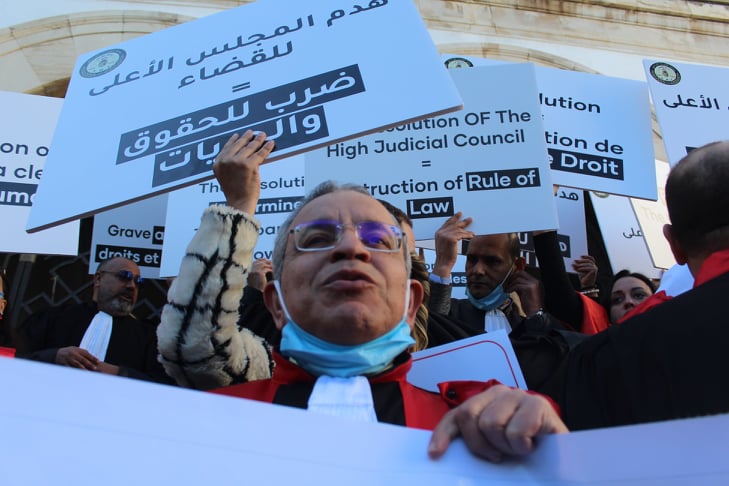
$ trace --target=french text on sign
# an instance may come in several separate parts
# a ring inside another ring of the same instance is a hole
[[[606,178],[620,180],[624,180],[623,163],[623,159],[612,158],[574,152],[564,151],[548,148],[549,157],[551,169],[556,170],[589,175]]]
[[[95,256],[95,262],[99,263],[110,258],[119,257],[127,258],[141,266],[154,267],[159,267],[161,263],[161,251],[156,249],[128,247],[123,247],[107,245],[100,245],[96,247]]]

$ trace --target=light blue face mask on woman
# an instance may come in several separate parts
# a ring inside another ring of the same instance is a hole
[[[411,330],[406,320],[411,287],[407,285],[403,317],[394,328],[385,334],[371,341],[356,345],[338,345],[321,339],[307,332],[294,322],[289,313],[284,301],[279,281],[275,280],[274,284],[286,318],[286,322],[282,330],[282,339],[280,345],[280,351],[283,356],[293,358],[299,366],[315,376],[324,375],[342,378],[377,373],[385,369],[395,358],[415,342],[411,336]]]
[[[476,298],[471,295],[467,286],[466,291],[466,296],[474,307],[488,312],[496,308],[506,300],[508,296],[504,290],[503,285],[511,274],[513,269],[513,264],[509,271],[499,284],[487,295],[479,299]]]

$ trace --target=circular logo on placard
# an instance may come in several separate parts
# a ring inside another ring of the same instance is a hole
[[[592,194],[600,198],[607,198],[611,195],[608,193],[602,192],[592,191]]]
[[[675,67],[667,63],[658,62],[650,65],[649,71],[652,77],[660,83],[668,85],[674,85],[679,83],[681,79],[681,74]]]
[[[469,60],[465,58],[457,57],[453,57],[455,58],[450,58],[445,61],[445,66],[450,69],[453,68],[458,68],[473,67],[473,63]]]
[[[81,67],[79,72],[82,77],[91,78],[99,76],[111,71],[120,65],[124,60],[126,56],[126,52],[121,49],[111,49],[100,53],[87,60]]]

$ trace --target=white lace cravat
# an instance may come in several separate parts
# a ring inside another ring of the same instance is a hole
[[[112,330],[113,320],[112,316],[100,310],[94,317],[85,332],[79,347],[86,350],[98,359],[104,362],[106,355]]]
[[[317,379],[308,402],[308,411],[334,416],[345,417],[360,421],[371,422],[377,422],[371,389],[368,380],[362,376],[347,378],[332,377],[323,375]]]
[[[505,315],[500,309],[495,309],[486,312],[484,320],[484,327],[486,332],[491,332],[499,330],[505,330],[507,334],[511,332],[512,329],[510,325],[508,320]]]

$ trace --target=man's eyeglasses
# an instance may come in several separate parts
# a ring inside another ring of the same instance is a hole
[[[113,271],[108,271],[102,270],[97,273],[107,273],[112,274],[116,277],[121,281],[125,282],[129,282],[133,281],[138,287],[144,283],[144,278],[140,276],[135,276],[132,272],[127,270]]]
[[[294,235],[295,247],[300,251],[321,251],[333,249],[342,238],[345,227],[352,226],[357,236],[364,246],[371,250],[385,252],[398,252],[402,245],[402,231],[398,226],[374,221],[367,221],[354,224],[343,224],[334,220],[316,220],[296,225],[290,232]]]

